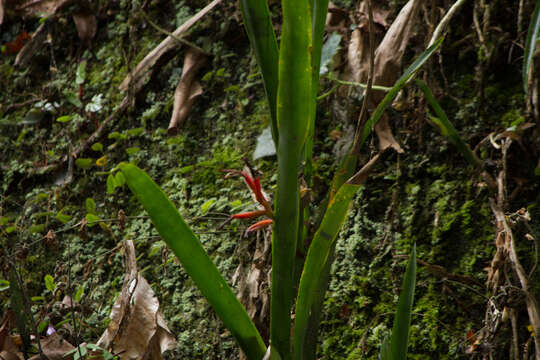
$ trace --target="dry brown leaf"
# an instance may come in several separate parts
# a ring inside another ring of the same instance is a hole
[[[181,127],[196,99],[198,97],[202,94],[202,88],[199,82],[195,80],[195,76],[200,68],[203,66],[206,61],[206,56],[197,50],[190,48],[187,52],[184,61],[182,75],[174,94],[174,103],[171,118],[168,129],[169,135],[176,135],[179,127]]]
[[[402,9],[392,24],[375,52],[374,84],[386,86],[392,86],[398,78],[401,71],[402,60],[408,41],[412,34],[412,30],[421,2],[418,0],[410,0]],[[387,115],[375,126],[375,130],[379,139],[379,144],[380,150],[390,146],[399,152],[403,152],[401,147],[392,134]],[[381,92],[373,91],[371,99],[373,108],[381,101],[385,94]]]
[[[401,72],[402,58],[412,32],[413,25],[421,3],[419,0],[410,0],[401,10],[375,51],[374,66],[374,76],[373,83],[377,85],[392,86],[398,78]],[[369,70],[369,35],[364,27],[359,26],[353,33],[348,51],[348,59],[352,78],[357,82],[366,82]],[[379,139],[379,146],[381,150],[391,147],[400,152],[404,152],[392,134],[387,114],[375,125],[375,130]],[[369,109],[374,109],[384,96],[385,92],[377,91],[372,91],[369,105]],[[375,21],[384,26],[386,19],[387,13],[375,9],[373,13]],[[366,21],[367,7],[364,2],[360,8],[358,21],[360,25]]]
[[[19,360],[23,358],[23,355],[19,351],[19,349],[9,334],[10,330],[10,321],[9,317],[13,314],[6,314],[8,315],[3,317],[7,320],[5,320],[0,329],[0,359],[9,360]]]
[[[4,14],[4,7],[3,0],[0,0],[0,26],[3,22]]]
[[[98,342],[98,346],[108,349],[113,353],[120,353],[120,359],[130,359],[161,360],[163,351],[172,349],[177,342],[167,326],[159,310],[159,303],[152,289],[142,275],[137,273],[134,246],[131,240],[125,243],[126,259],[126,274],[121,294],[116,300],[111,312],[111,321]]]
[[[72,16],[77,29],[78,36],[83,43],[89,43],[91,39],[93,39],[96,34],[97,30],[97,21],[95,15],[86,11],[75,13]]]
[[[3,351],[0,351],[0,359],[5,360],[20,360],[23,358],[21,357],[10,351],[5,350],[1,350]]]
[[[15,2],[21,5],[16,6],[16,11],[23,14],[24,16],[39,17],[48,17],[55,14],[56,12],[69,3],[73,0],[29,0],[27,1],[17,1]]]
[[[68,360],[73,359],[73,356],[63,356],[68,352],[74,349],[75,347],[64,339],[63,337],[56,332],[41,340],[41,347],[44,354],[50,360]],[[41,356],[39,354],[30,358],[29,360],[42,360]]]
[[[384,150],[390,147],[400,153],[403,153],[403,150],[393,135],[390,127],[388,115],[384,113],[381,118],[374,127],[378,137],[379,141],[379,150],[383,151]]]
[[[165,40],[164,40],[145,57],[126,77],[119,86],[119,90],[126,91],[130,85],[137,84],[138,87],[134,89],[133,93],[135,93],[141,88],[141,79],[147,78],[149,72],[159,59],[165,54],[179,45],[178,41],[169,35]],[[208,5],[188,20],[172,33],[174,36],[178,37],[186,31],[223,0],[214,0]]]

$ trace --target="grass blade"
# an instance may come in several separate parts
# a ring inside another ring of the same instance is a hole
[[[448,117],[435,98],[427,85],[424,81],[417,79],[416,82],[417,86],[423,91],[428,101],[438,117],[439,118],[431,117],[430,118],[437,126],[442,135],[448,138],[449,141],[456,146],[470,164],[476,167],[481,168],[483,165],[481,159],[480,161],[463,140],[454,126],[448,119]]]
[[[540,30],[540,0],[537,0],[535,8],[532,16],[527,35],[525,44],[525,48],[523,70],[523,80],[524,88],[526,95],[528,92],[528,85],[529,75],[537,41]]]
[[[441,45],[444,38],[440,38],[431,46],[427,49],[407,68],[403,74],[397,81],[392,88],[378,105],[374,112],[366,123],[362,132],[360,143],[358,148],[361,148],[367,138],[371,133],[375,125],[386,109],[393,101],[399,92],[413,77],[421,67],[436,51]]]
[[[304,164],[303,175],[308,188],[312,188],[312,177],[313,171],[312,166],[313,146],[315,127],[317,103],[317,97],[319,89],[319,76],[323,43],[323,37],[325,28],[325,24],[329,0],[310,0],[312,12],[312,72],[312,94],[310,114],[308,125],[308,133],[306,139],[304,153]],[[309,219],[310,215],[309,206],[306,206],[300,215],[299,224],[301,230],[298,235],[297,248],[298,253],[304,256],[306,251],[305,246],[305,238],[308,232],[308,228],[304,219]],[[298,264],[301,270],[302,264]]]
[[[382,343],[379,355],[379,360],[392,360],[391,355],[390,341],[390,337],[386,337],[383,341],[383,343]]]
[[[266,0],[240,0],[240,5],[244,23],[251,45],[253,49],[263,77],[264,85],[269,106],[272,122],[272,135],[276,144],[278,136],[276,108],[278,81],[278,61],[279,55],[278,46],[272,23],[268,5]]]
[[[205,251],[199,241],[173,205],[155,182],[143,170],[132,164],[123,163],[118,166],[126,178],[128,186],[148,213],[158,232],[180,261],[185,269],[235,338],[249,359],[262,359],[266,351],[266,347],[253,323],[233,292]]]
[[[294,264],[298,234],[299,214],[299,187],[298,170],[308,130],[312,100],[312,69],[311,65],[312,25],[310,8],[308,0],[283,0],[282,5],[283,20],[279,62],[279,80],[277,106],[277,116],[279,135],[277,150],[278,158],[278,185],[275,203],[275,225],[273,234],[272,253],[273,264],[272,273],[271,314],[270,332],[272,345],[284,360],[291,359],[290,342],[291,310],[294,293]]]
[[[359,185],[343,184],[329,204],[326,213],[318,230],[315,234],[306,259],[303,270],[296,304],[295,323],[294,346],[294,360],[306,359],[306,355],[310,353],[306,346],[309,319],[312,306],[318,297],[317,293],[325,289],[326,284],[320,284],[320,280],[332,247],[345,219],[352,199],[360,187]]]
[[[372,131],[375,125],[380,119],[383,113],[396,97],[401,89],[410,81],[421,67],[435,52],[442,44],[443,38],[442,37],[422,53],[405,71],[378,105],[364,126],[359,142],[353,146],[352,150],[342,161],[332,183],[330,194],[331,198],[336,194],[341,185],[353,175],[356,167],[358,156],[357,151],[361,148]]]
[[[416,280],[416,244],[414,244],[403,282],[403,289],[398,301],[397,312],[394,321],[390,345],[390,349],[392,356],[392,360],[406,360],[407,354],[408,341],[414,295]]]

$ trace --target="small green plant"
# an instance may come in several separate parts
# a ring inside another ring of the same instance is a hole
[[[272,135],[277,151],[277,188],[272,208],[264,196],[260,195],[258,179],[250,176],[246,181],[264,210],[254,215],[267,215],[263,225],[273,224],[270,342],[268,349],[247,313],[190,228],[164,193],[143,170],[132,164],[123,163],[118,166],[128,186],[149,214],[157,230],[237,341],[248,359],[262,359],[266,355],[273,359],[316,359],[316,336],[336,240],[354,196],[378,160],[378,154],[357,173],[358,151],[366,141],[376,123],[401,90],[414,76],[418,70],[441,45],[442,39],[434,43],[409,66],[374,111],[363,127],[357,129],[354,144],[335,175],[324,215],[308,249],[304,248],[307,231],[303,224],[309,213],[301,204],[299,171],[302,166],[305,179],[310,184],[312,175],[311,162],[324,26],[328,5],[328,0],[282,0],[283,24],[279,51],[271,20],[267,2],[263,0],[240,0],[244,23],[262,73],[272,122]],[[406,355],[410,320],[415,285],[416,253],[413,247],[395,319],[391,340],[382,347],[382,359],[402,359]],[[294,333],[291,337],[291,310],[295,301]],[[305,254],[304,263],[298,263],[297,253]]]

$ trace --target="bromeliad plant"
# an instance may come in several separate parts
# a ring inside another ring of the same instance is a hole
[[[272,133],[277,151],[277,191],[274,197],[273,210],[263,192],[258,179],[246,173],[238,172],[246,181],[262,208],[259,213],[238,216],[265,215],[269,218],[253,226],[273,225],[270,340],[268,348],[253,323],[229,286],[208,256],[193,232],[163,192],[146,173],[133,164],[120,164],[119,168],[125,176],[128,185],[149,214],[163,240],[167,243],[236,340],[248,359],[315,359],[317,330],[337,236],[346,217],[351,201],[380,156],[376,156],[355,173],[359,151],[383,113],[400,91],[441,44],[441,40],[430,47],[404,72],[363,126],[359,128],[349,155],[345,158],[335,176],[324,215],[308,249],[303,248],[307,232],[303,221],[310,215],[308,209],[301,208],[299,172],[302,165],[305,179],[309,185],[312,175],[311,162],[322,43],[328,0],[282,0],[283,24],[279,51],[266,0],[240,0],[246,30],[262,73],[272,121]],[[382,359],[405,359],[413,296],[415,287],[416,255],[413,247],[404,282],[404,289],[399,301],[391,339],[382,345],[381,354]],[[294,332],[291,337],[291,311],[295,300]],[[298,263],[297,253],[306,254],[303,263]]]

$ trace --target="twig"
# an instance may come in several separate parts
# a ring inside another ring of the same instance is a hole
[[[330,75],[327,75],[326,78],[337,83],[341,85],[350,86],[357,86],[362,88],[367,89],[368,85],[369,84],[359,83],[360,82],[347,81],[336,78]],[[372,83],[372,89],[387,92],[391,91],[391,87],[384,86],[380,85],[373,85]]]
[[[534,296],[530,291],[529,280],[525,271],[518,258],[512,231],[500,206],[492,199],[490,199],[490,205],[496,219],[497,232],[505,237],[505,247],[508,252],[508,256],[512,267],[518,278],[525,296],[525,300],[530,323],[532,324],[534,331],[534,337],[536,353],[536,359],[540,360],[540,312],[537,301]]]
[[[154,65],[165,53],[174,48],[177,43],[174,37],[168,36],[137,65],[126,77],[122,82],[119,87],[120,90],[125,91],[129,88],[131,84],[135,84],[145,77],[150,70]],[[208,5],[184,23],[170,35],[178,37],[192,26],[223,0],[214,0]]]
[[[152,21],[145,12],[141,10],[140,13],[145,20],[146,21],[153,27],[158,31],[172,38],[180,43],[189,47],[191,47],[208,56],[211,56],[211,54],[204,51],[204,50],[193,43],[178,36],[173,33],[172,33],[161,27]]]

